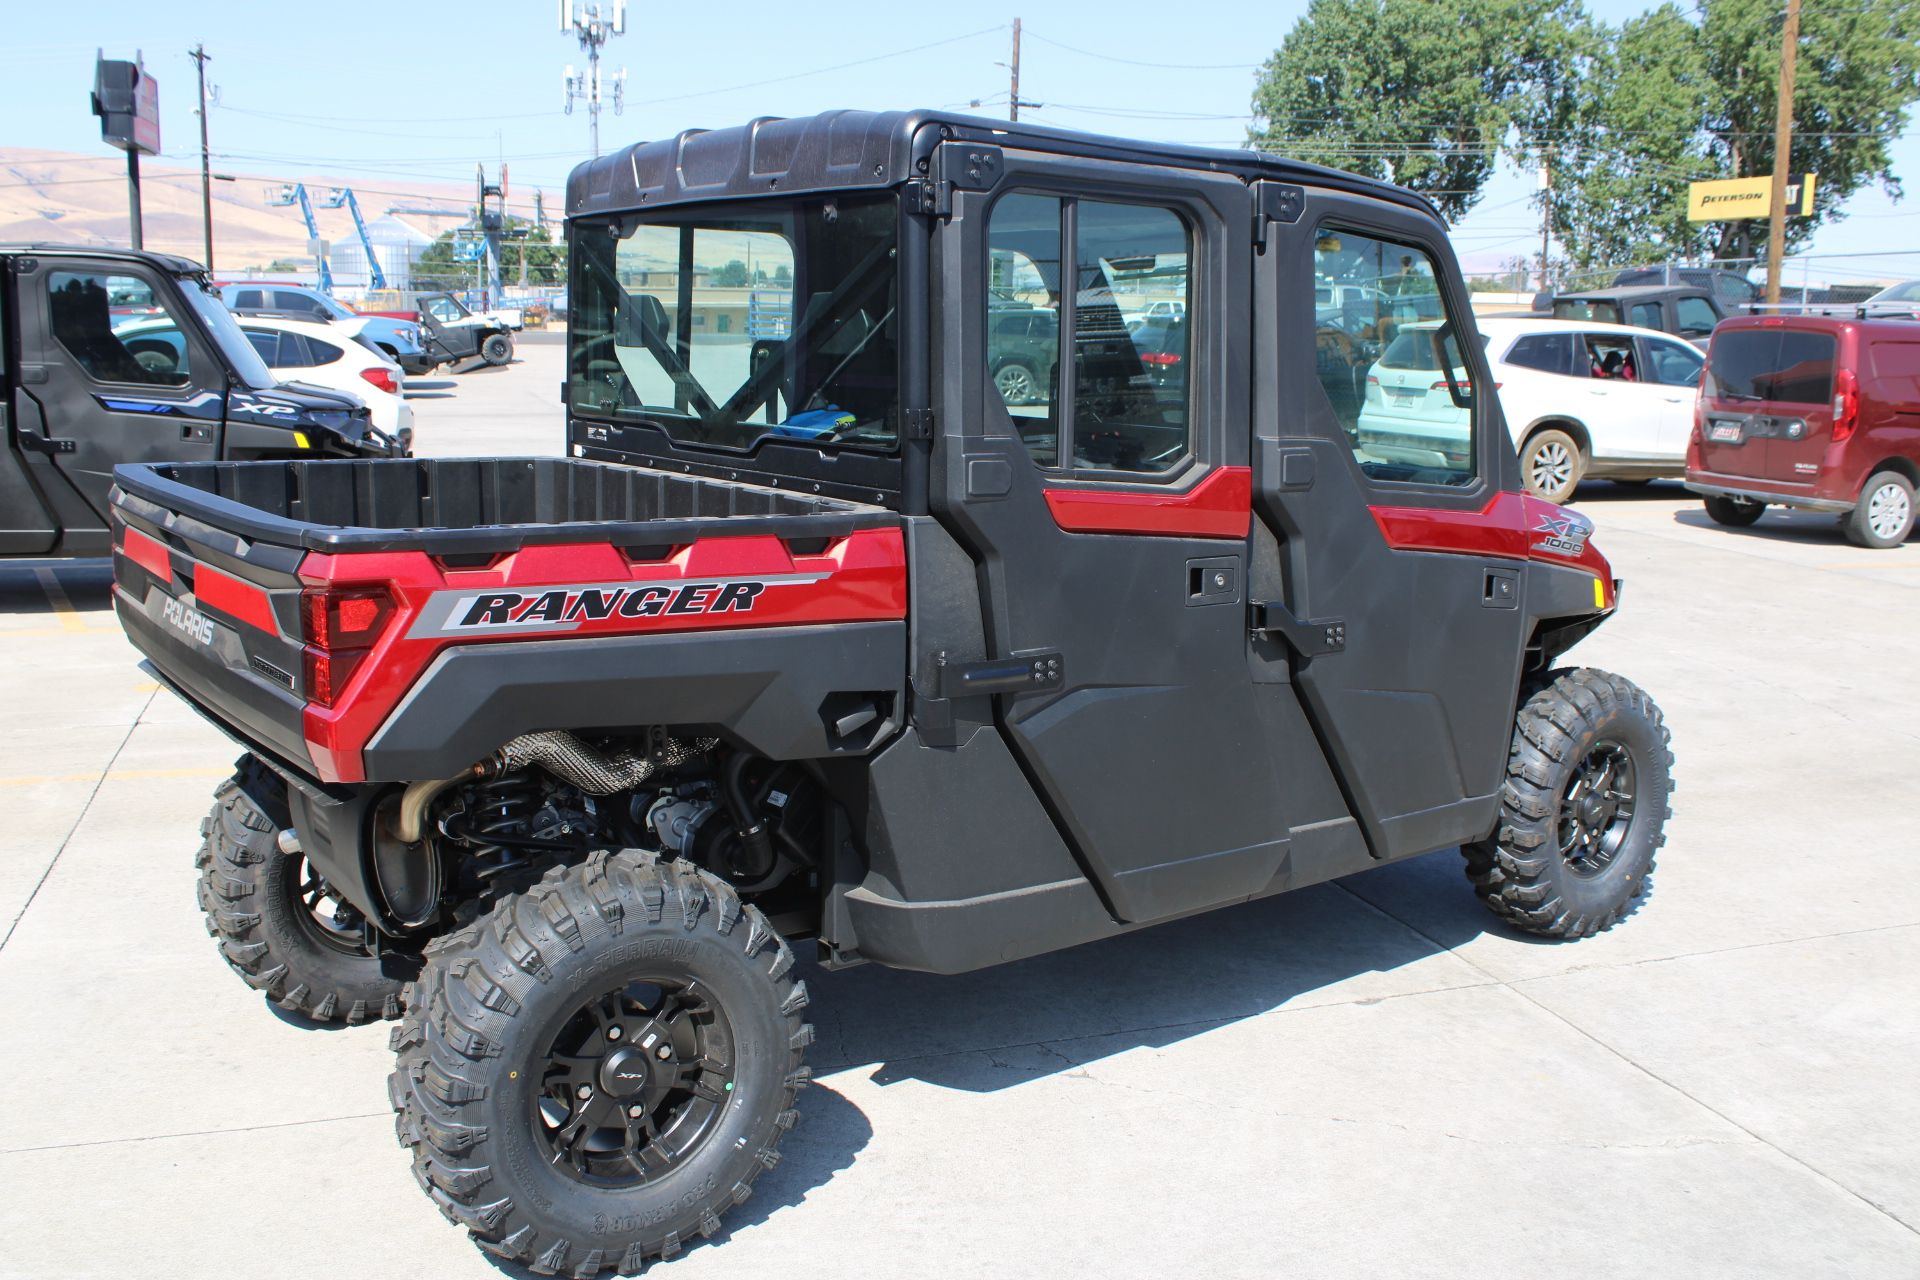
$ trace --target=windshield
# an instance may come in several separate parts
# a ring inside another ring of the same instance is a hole
[[[1869,302],[1920,301],[1920,279],[1901,283],[1891,286],[1874,295]]]
[[[334,298],[316,291],[308,296],[314,299],[335,319],[348,319],[355,318],[356,313]]]
[[[770,201],[575,227],[570,338],[570,402],[575,413],[656,425],[677,443],[748,451],[769,437],[881,451],[894,448],[898,430],[896,203],[892,195],[846,195]]]
[[[240,329],[233,316],[216,291],[191,279],[177,279],[178,289],[208,328],[216,344],[243,385],[252,389],[267,389],[277,385],[277,380]]]
[[[1613,301],[1568,299],[1554,301],[1552,314],[1555,319],[1617,324],[1623,323],[1619,304]]]

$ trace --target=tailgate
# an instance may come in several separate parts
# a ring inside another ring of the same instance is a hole
[[[114,532],[114,607],[124,629],[163,681],[236,735],[311,773],[315,771],[303,733],[302,650],[299,613],[302,585],[296,573],[306,553],[298,548],[245,539],[116,487],[112,501]]]

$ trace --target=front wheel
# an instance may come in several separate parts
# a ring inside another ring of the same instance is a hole
[[[482,343],[481,354],[487,365],[500,366],[508,364],[511,360],[513,352],[512,340],[505,334],[496,333],[488,336]]]
[[[1766,504],[1755,500],[1719,495],[1703,497],[1703,504],[1708,517],[1717,524],[1727,527],[1748,527],[1757,522],[1764,513]]]
[[[1663,716],[1651,698],[1625,678],[1590,669],[1569,670],[1529,698],[1518,715],[1494,838],[1463,847],[1469,880],[1492,912],[1524,931],[1549,938],[1581,938],[1603,931],[1623,917],[1646,890],[1670,811],[1672,757]]]
[[[1845,530],[1847,538],[1856,545],[1872,549],[1888,549],[1903,544],[1912,530],[1915,520],[1915,489],[1903,476],[1893,472],[1879,472],[1870,477],[1863,489],[1854,510],[1846,519]]]
[[[1571,500],[1587,465],[1579,445],[1569,433],[1557,429],[1539,431],[1527,440],[1521,451],[1522,474],[1527,489],[1536,496],[1550,502],[1564,504]]]
[[[466,1226],[482,1250],[537,1272],[589,1280],[607,1269],[629,1274],[719,1229],[719,1215],[748,1197],[755,1177],[778,1162],[777,1146],[796,1119],[795,1093],[808,1077],[801,1058],[813,1032],[803,1020],[807,990],[792,977],[793,955],[756,907],[745,905],[727,883],[687,862],[663,864],[651,853],[626,850],[553,871],[528,892],[506,898],[474,924],[434,945],[392,1044],[399,1057],[389,1085],[400,1142],[412,1149],[415,1178],[450,1219]]]
[[[1033,371],[1024,364],[1017,362],[1009,362],[1001,367],[994,375],[995,385],[1007,406],[1024,406],[1034,403],[1042,397]]]
[[[369,923],[331,888],[303,854],[283,852],[276,836],[285,823],[282,783],[248,757],[237,774],[217,789],[212,811],[202,824],[203,839],[195,862],[200,872],[197,890],[209,933],[218,941],[222,956],[239,976],[285,1010],[319,1023],[356,1023],[399,1016],[402,980],[388,975],[372,947]]]

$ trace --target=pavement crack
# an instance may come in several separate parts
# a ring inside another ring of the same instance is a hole
[[[5,935],[0,937],[0,952],[4,950],[73,838],[91,811],[100,790],[157,696],[158,689],[148,694],[146,701],[127,727],[126,732],[95,780],[78,814],[7,928]]]
[[[391,1115],[391,1111],[383,1111],[223,1128],[207,1129],[11,1148],[0,1148],[0,1157],[23,1154],[206,1136],[216,1136],[381,1118]]]

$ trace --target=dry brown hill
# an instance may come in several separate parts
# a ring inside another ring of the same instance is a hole
[[[129,235],[124,159],[117,151],[92,155],[0,146],[0,243],[26,241],[125,246]],[[297,207],[270,205],[269,191],[278,189],[278,179],[240,176],[234,181],[213,183],[215,265],[222,273],[285,259],[308,263],[306,232]],[[142,164],[143,217],[146,247],[199,260],[204,257],[199,170],[148,161]],[[333,186],[365,187],[356,194],[364,217],[371,223],[394,204],[464,210],[473,200],[473,187],[387,178],[361,180],[315,175],[302,178],[313,197]],[[347,210],[315,210],[322,237],[338,243],[354,235]],[[433,236],[462,223],[462,218],[401,214],[408,223]],[[529,213],[530,192],[513,191],[513,213]],[[549,191],[548,211],[555,214],[560,206]]]

